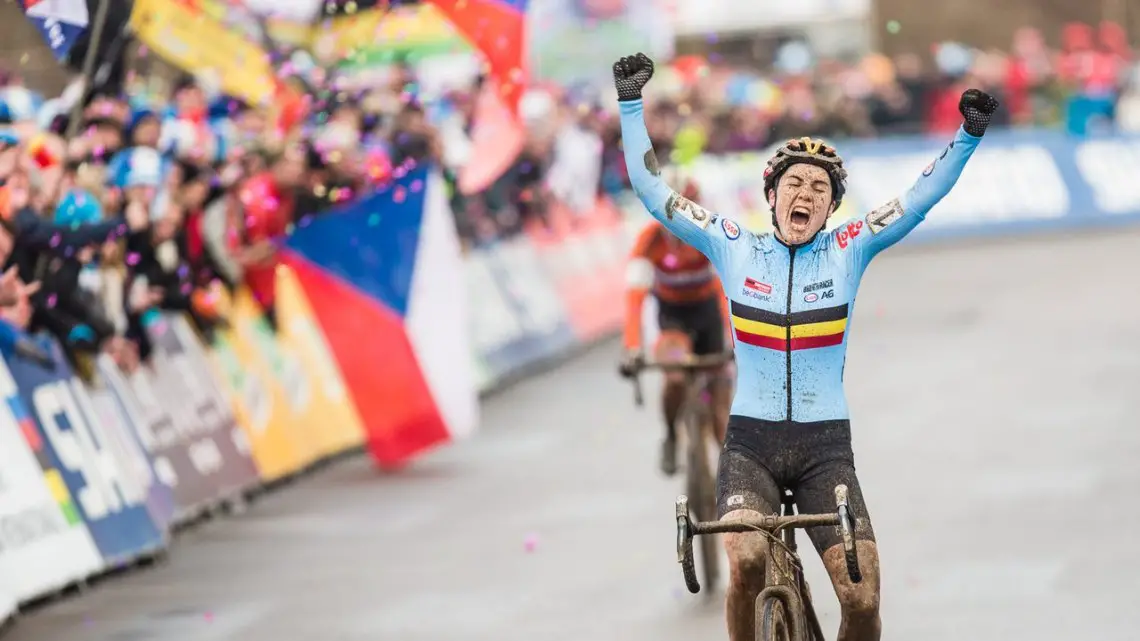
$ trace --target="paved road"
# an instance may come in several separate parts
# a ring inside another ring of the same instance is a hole
[[[857,460],[883,552],[885,640],[1039,641],[1079,639],[1134,641],[1140,621],[1140,514],[1136,501],[1140,466],[1140,230],[1094,235],[891,252],[870,268],[857,310],[847,373]],[[364,460],[350,461],[259,502],[245,515],[208,524],[177,540],[170,564],[105,583],[86,595],[50,606],[21,622],[6,641],[563,641],[692,641],[724,638],[720,600],[707,605],[685,593],[672,550],[672,502],[681,485],[655,474],[658,431],[653,412],[638,412],[612,374],[616,345],[610,344],[487,402],[484,431],[472,441],[435,453],[399,476],[378,476]],[[830,635],[837,628],[836,605],[814,556],[807,561]]]

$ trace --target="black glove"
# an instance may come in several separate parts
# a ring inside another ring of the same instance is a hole
[[[990,122],[992,115],[1000,104],[994,97],[980,90],[971,88],[962,93],[959,104],[959,110],[965,120],[963,127],[968,134],[977,137],[983,136]]]
[[[639,350],[630,350],[625,353],[619,365],[619,374],[624,378],[632,378],[641,368],[644,362],[644,358],[642,354]]]
[[[623,57],[613,64],[613,74],[619,101],[633,101],[641,98],[641,91],[654,74],[654,62],[642,52],[635,55]]]

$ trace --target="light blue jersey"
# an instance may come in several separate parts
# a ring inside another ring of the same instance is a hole
[[[644,123],[642,101],[620,102],[622,132],[625,158],[634,191],[651,214],[677,236],[706,255],[717,271],[730,304],[735,345],[737,384],[731,414],[769,421],[811,422],[848,419],[848,408],[843,387],[843,373],[850,317],[861,278],[872,258],[907,235],[952,188],[980,140],[960,129],[945,151],[929,165],[909,191],[872,212],[830,232],[821,232],[810,242],[793,250],[770,234],[754,235],[728,219],[715,215],[679,195],[663,182]]]

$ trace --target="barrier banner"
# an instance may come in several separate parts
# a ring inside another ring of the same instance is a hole
[[[0,412],[0,595],[22,602],[92,575],[103,567],[103,560],[71,496],[59,470],[53,467],[45,443],[20,394],[8,365],[0,360],[0,394],[4,399]]]
[[[147,330],[154,346],[153,362],[154,382],[160,391],[161,399],[188,446],[188,453],[195,468],[208,482],[215,497],[227,496],[253,486],[259,479],[244,432],[238,426],[228,403],[213,377],[203,345],[181,314],[163,314],[161,321],[148,325]]]
[[[17,358],[8,363],[24,405],[31,408],[34,425],[43,444],[40,454],[51,467],[57,470],[106,565],[110,567],[161,548],[165,543],[164,534],[151,519],[146,504],[147,490],[132,478],[116,453],[113,439],[95,411],[86,388],[73,372],[57,342],[51,341],[50,345],[55,362],[52,370]]]
[[[277,296],[276,301],[279,329],[275,342],[283,354],[291,354],[305,378],[309,389],[308,404],[300,407],[298,418],[316,440],[318,457],[323,457],[343,452],[362,443],[364,436],[363,426],[355,404],[349,395],[342,376],[325,339],[316,324],[311,307],[294,273],[287,265],[277,270]]]
[[[172,489],[160,481],[140,439],[139,417],[135,414],[131,403],[119,397],[118,392],[107,383],[108,371],[118,372],[118,368],[109,355],[101,354],[96,360],[96,370],[98,374],[93,386],[88,387],[92,403],[107,433],[111,438],[110,442],[117,457],[121,461],[124,471],[146,494],[146,506],[152,520],[163,533],[168,532],[174,520],[176,508]]]
[[[246,364],[253,365],[255,370],[265,376],[268,383],[275,390],[273,395],[275,410],[281,414],[281,424],[289,430],[294,448],[297,468],[305,467],[316,460],[321,453],[312,423],[314,418],[306,415],[313,393],[310,383],[299,361],[294,354],[285,352],[279,348],[273,331],[248,291],[243,289],[238,292],[230,319],[235,341],[241,345],[240,351],[246,359]]]
[[[228,490],[230,483],[216,480],[223,468],[228,467],[223,450],[241,451],[230,437],[209,432],[205,422],[198,420],[196,408],[187,405],[185,398],[190,391],[187,387],[194,380],[181,380],[181,374],[171,368],[170,342],[177,343],[165,323],[148,329],[154,334],[153,365],[142,367],[127,378],[116,371],[103,372],[108,384],[134,417],[140,440],[151,461],[158,480],[171,489],[177,507],[175,521],[180,521],[206,506]],[[243,478],[245,472],[232,472],[229,476]]]
[[[501,379],[523,367],[562,352],[576,344],[574,333],[567,321],[566,311],[552,281],[545,275],[538,252],[530,239],[524,236],[511,239],[489,248],[473,250],[466,258],[466,272],[468,296],[473,314],[471,330],[477,352],[492,378]]]
[[[549,225],[534,225],[529,235],[537,250],[545,272],[555,285],[556,290],[565,305],[569,322],[579,340],[592,342],[620,325],[623,312],[624,275],[627,257],[633,238],[627,236],[623,212],[607,199],[596,201],[593,210],[576,213],[561,205],[555,205],[549,213]]]
[[[202,474],[197,471],[190,457],[190,453],[170,415],[159,400],[153,372],[144,367],[127,377],[115,367],[101,367],[99,371],[105,382],[132,418],[140,442],[150,461],[158,482],[170,490],[175,506],[174,522],[178,522],[194,510],[210,502],[214,497],[213,487]]]
[[[302,468],[307,455],[287,407],[284,390],[260,359],[256,358],[252,346],[235,335],[233,330],[218,331],[210,353],[219,379],[224,385],[239,424],[246,433],[253,459],[262,479],[266,481],[274,481]],[[233,305],[230,317],[232,323],[240,324],[241,309]]]

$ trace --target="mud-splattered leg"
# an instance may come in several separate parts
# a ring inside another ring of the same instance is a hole
[[[863,581],[855,585],[849,578],[842,544],[832,546],[823,552],[822,560],[830,576],[841,607],[841,623],[837,641],[879,641],[881,632],[881,622],[879,614],[880,594],[880,570],[876,543],[872,541],[858,540],[856,544]]]

